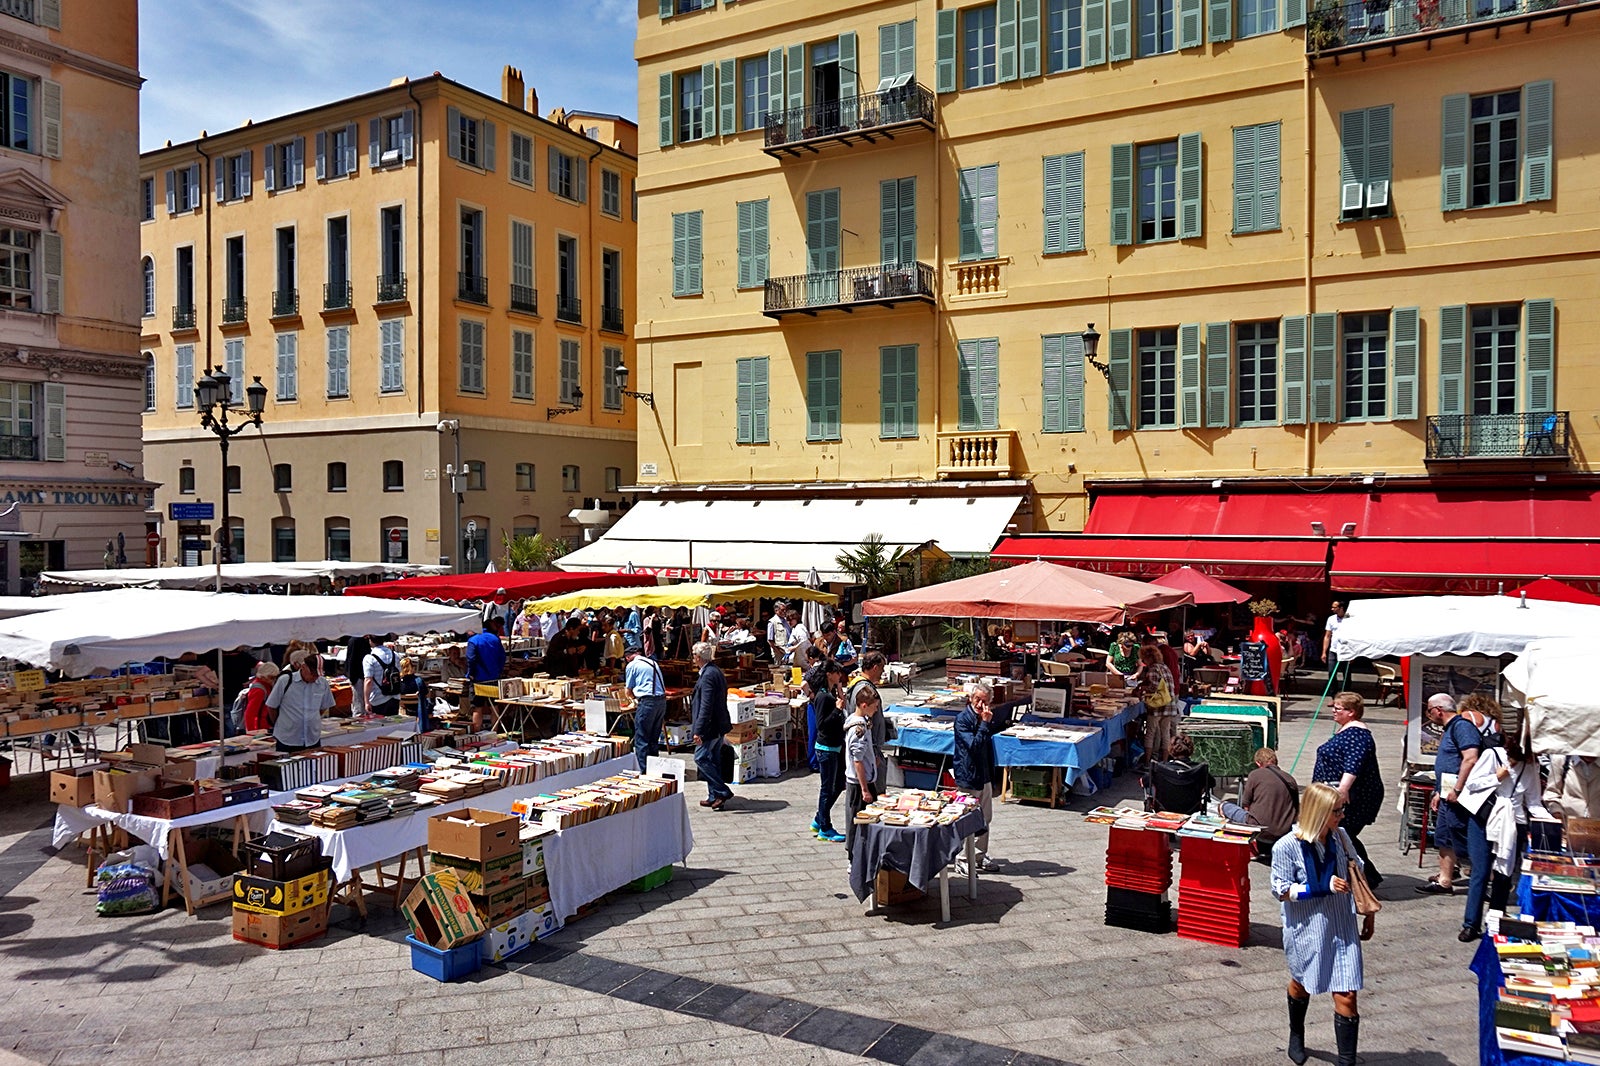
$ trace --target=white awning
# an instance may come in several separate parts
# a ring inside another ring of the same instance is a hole
[[[869,534],[880,534],[889,550],[933,544],[951,556],[986,555],[1011,522],[1023,498],[1019,495],[969,497],[770,499],[644,500],[630,508],[600,540],[561,557],[557,565],[564,569],[622,573],[631,565],[633,572],[692,579],[703,569],[713,581],[758,582],[803,582],[813,568],[825,582],[849,582],[849,576],[838,567],[837,555],[858,547]]]
[[[315,584],[325,578],[331,580],[390,575],[397,577],[444,572],[449,568],[430,564],[344,562],[324,560],[311,562],[257,563],[228,563],[221,566],[223,588],[234,588],[261,585],[292,585]],[[58,591],[70,587],[120,588],[131,587],[206,590],[215,587],[217,572],[215,564],[188,567],[128,568],[43,572],[38,579],[46,591]]]

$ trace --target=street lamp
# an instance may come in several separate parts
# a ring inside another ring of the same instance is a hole
[[[440,419],[436,425],[439,434],[450,433],[454,441],[454,464],[446,466],[446,474],[450,481],[454,505],[454,536],[455,544],[452,550],[451,557],[454,573],[461,573],[461,512],[464,471],[461,459],[460,424],[458,419]]]
[[[252,384],[246,388],[246,404],[242,409],[232,398],[230,377],[222,368],[208,372],[195,386],[201,413],[201,425],[219,438],[222,465],[221,486],[221,516],[217,539],[220,562],[231,562],[232,537],[229,522],[228,456],[230,440],[250,426],[261,427],[267,391],[259,376],[254,377]],[[229,425],[229,412],[246,416],[236,425]]]
[[[1099,361],[1097,357],[1101,334],[1096,331],[1093,323],[1089,323],[1088,327],[1081,337],[1083,353],[1086,362],[1100,372],[1110,382],[1110,369],[1108,365]]]
[[[626,365],[620,362],[613,367],[613,380],[620,395],[633,397],[650,407],[654,410],[655,404],[653,393],[631,391],[626,388],[629,375],[629,371]]]
[[[547,419],[553,419],[574,413],[582,408],[583,392],[580,386],[574,384],[571,391],[568,406],[547,408]]]

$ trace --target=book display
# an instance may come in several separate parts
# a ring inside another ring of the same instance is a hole
[[[1472,967],[1480,982],[1480,1037],[1484,1063],[1534,1063],[1552,1060],[1600,1064],[1600,939],[1593,926],[1562,921],[1542,922],[1491,915]]]

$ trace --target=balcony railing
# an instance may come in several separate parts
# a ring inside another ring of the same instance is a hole
[[[323,310],[347,310],[353,307],[353,287],[350,281],[335,281],[324,284]]]
[[[875,266],[768,279],[765,284],[764,313],[771,318],[794,313],[813,314],[826,309],[852,310],[856,306],[889,305],[910,300],[934,301],[934,272],[931,266],[921,263],[906,263]]]
[[[485,276],[464,272],[458,272],[458,298],[464,301],[481,304],[488,304],[488,282]]]
[[[511,310],[532,314],[538,314],[538,293],[535,287],[513,283],[510,287],[510,306]]]
[[[407,299],[407,276],[403,273],[396,274],[381,274],[376,277],[376,302],[380,304],[402,302]]]
[[[558,294],[556,316],[559,321],[577,324],[582,323],[582,316],[581,299],[574,296]]]
[[[1007,430],[938,433],[939,461],[937,471],[939,476],[968,478],[982,476],[1010,477],[1014,472],[1015,432]]]
[[[1565,460],[1570,458],[1568,411],[1513,414],[1482,414],[1430,416],[1427,421],[1426,460],[1524,459],[1531,458]]]
[[[764,150],[773,156],[794,155],[817,151],[824,142],[847,144],[857,141],[872,143],[880,139],[893,139],[896,133],[914,129],[933,130],[935,123],[935,96],[927,88],[912,82],[902,86],[767,115],[764,129]]]
[[[1352,2],[1314,3],[1308,15],[1306,39],[1308,53],[1314,54],[1363,45],[1409,35],[1451,29],[1557,9],[1561,6],[1570,6],[1575,0],[1356,0]]]
[[[36,460],[38,456],[38,443],[36,437],[19,435],[0,435],[0,460]]]
[[[236,324],[245,322],[247,318],[247,302],[243,297],[224,301],[222,313],[222,324]]]
[[[196,328],[196,310],[193,304],[187,305],[174,305],[172,312],[172,329],[177,330],[191,330]]]
[[[624,331],[623,310],[619,307],[603,305],[601,315],[601,329],[605,331],[620,333]]]
[[[299,314],[299,298],[297,289],[274,290],[272,302],[272,317],[277,318],[292,317]]]

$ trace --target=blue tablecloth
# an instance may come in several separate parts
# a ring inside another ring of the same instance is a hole
[[[1522,874],[1517,885],[1517,901],[1520,914],[1531,915],[1534,921],[1566,921],[1600,927],[1600,896],[1554,891],[1533,891],[1531,874]]]
[[[1494,1022],[1494,1012],[1499,990],[1505,983],[1491,938],[1483,937],[1468,969],[1477,976],[1479,995],[1478,1012],[1481,1066],[1545,1066],[1562,1060],[1543,1056],[1506,1054],[1498,1045]],[[1548,893],[1538,893],[1534,895],[1552,895]]]
[[[1075,782],[1083,770],[1096,764],[1109,754],[1110,742],[1104,730],[1085,723],[1094,733],[1075,741],[1024,740],[1006,733],[994,734],[993,739],[997,765],[1005,767],[1059,767],[1065,769],[1064,780],[1069,786]],[[949,757],[954,753],[954,731],[900,726],[896,742],[901,749]]]

